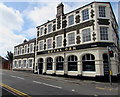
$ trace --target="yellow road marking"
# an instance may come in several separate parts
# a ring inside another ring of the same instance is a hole
[[[95,88],[104,90],[106,88],[97,87]]]
[[[30,96],[29,95],[19,91],[9,86],[2,83],[0,83],[0,87],[1,86],[13,92],[14,93],[15,93],[21,96],[28,97],[32,97]]]
[[[104,90],[108,90],[111,91],[116,89],[108,88],[110,89],[99,87],[95,87],[98,89]]]

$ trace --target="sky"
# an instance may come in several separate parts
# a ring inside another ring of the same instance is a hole
[[[55,18],[57,10],[56,9],[57,5],[62,2],[64,5],[64,9],[65,13],[67,13],[80,7],[91,2],[95,0],[43,0],[31,0],[27,1],[23,0],[1,0],[0,3],[0,56],[6,57],[7,51],[12,51],[13,53],[14,47],[14,46],[19,44],[23,42],[25,39],[29,40],[36,37],[36,26],[40,25],[46,22]],[[117,20],[118,20],[118,0],[114,0],[114,2],[111,2],[111,4]],[[101,1],[105,1],[105,0],[99,0]],[[111,0],[107,0],[106,1],[110,1]]]

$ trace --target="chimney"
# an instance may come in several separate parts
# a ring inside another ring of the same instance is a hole
[[[64,13],[64,6],[61,2],[57,7],[57,16],[56,14],[57,17],[63,15]]]

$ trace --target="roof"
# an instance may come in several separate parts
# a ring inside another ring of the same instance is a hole
[[[112,11],[113,15],[115,19],[115,21],[117,25],[118,26],[114,13],[111,5],[110,2],[99,2],[95,1],[93,2],[92,2],[83,6],[76,9],[72,11],[65,14],[63,15],[66,15],[76,11],[90,5],[94,3],[104,3],[109,4]],[[44,25],[48,23],[48,22],[47,22],[43,24],[36,27],[36,28],[40,28],[39,27]],[[49,21],[50,22],[54,21],[56,19],[53,19]]]
[[[36,41],[36,38],[29,40],[26,42],[24,42],[20,44],[15,46],[16,47],[17,47],[30,43]]]

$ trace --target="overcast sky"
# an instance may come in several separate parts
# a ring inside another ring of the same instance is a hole
[[[54,19],[56,15],[56,7],[59,3],[63,2],[64,6],[65,13],[69,12],[84,5],[89,3],[95,0],[71,0],[71,3],[70,0],[51,0],[51,2],[48,2],[48,0],[40,1],[36,0],[38,2],[34,2],[35,0],[29,0],[29,2],[25,2],[25,0],[23,0],[24,1],[20,2],[21,0],[8,0],[10,2],[7,2],[7,0],[2,0],[1,0],[0,7],[0,56],[5,56],[7,51],[13,51],[14,46],[18,44],[23,42],[24,39],[28,39],[28,40],[36,37],[36,26],[40,25],[48,21],[49,20]],[[115,2],[111,2],[111,4],[113,8],[115,15],[118,21],[118,0],[113,1]],[[104,0],[99,0],[102,1],[106,1]],[[110,0],[106,0],[108,1]],[[83,2],[80,2],[81,1]]]

